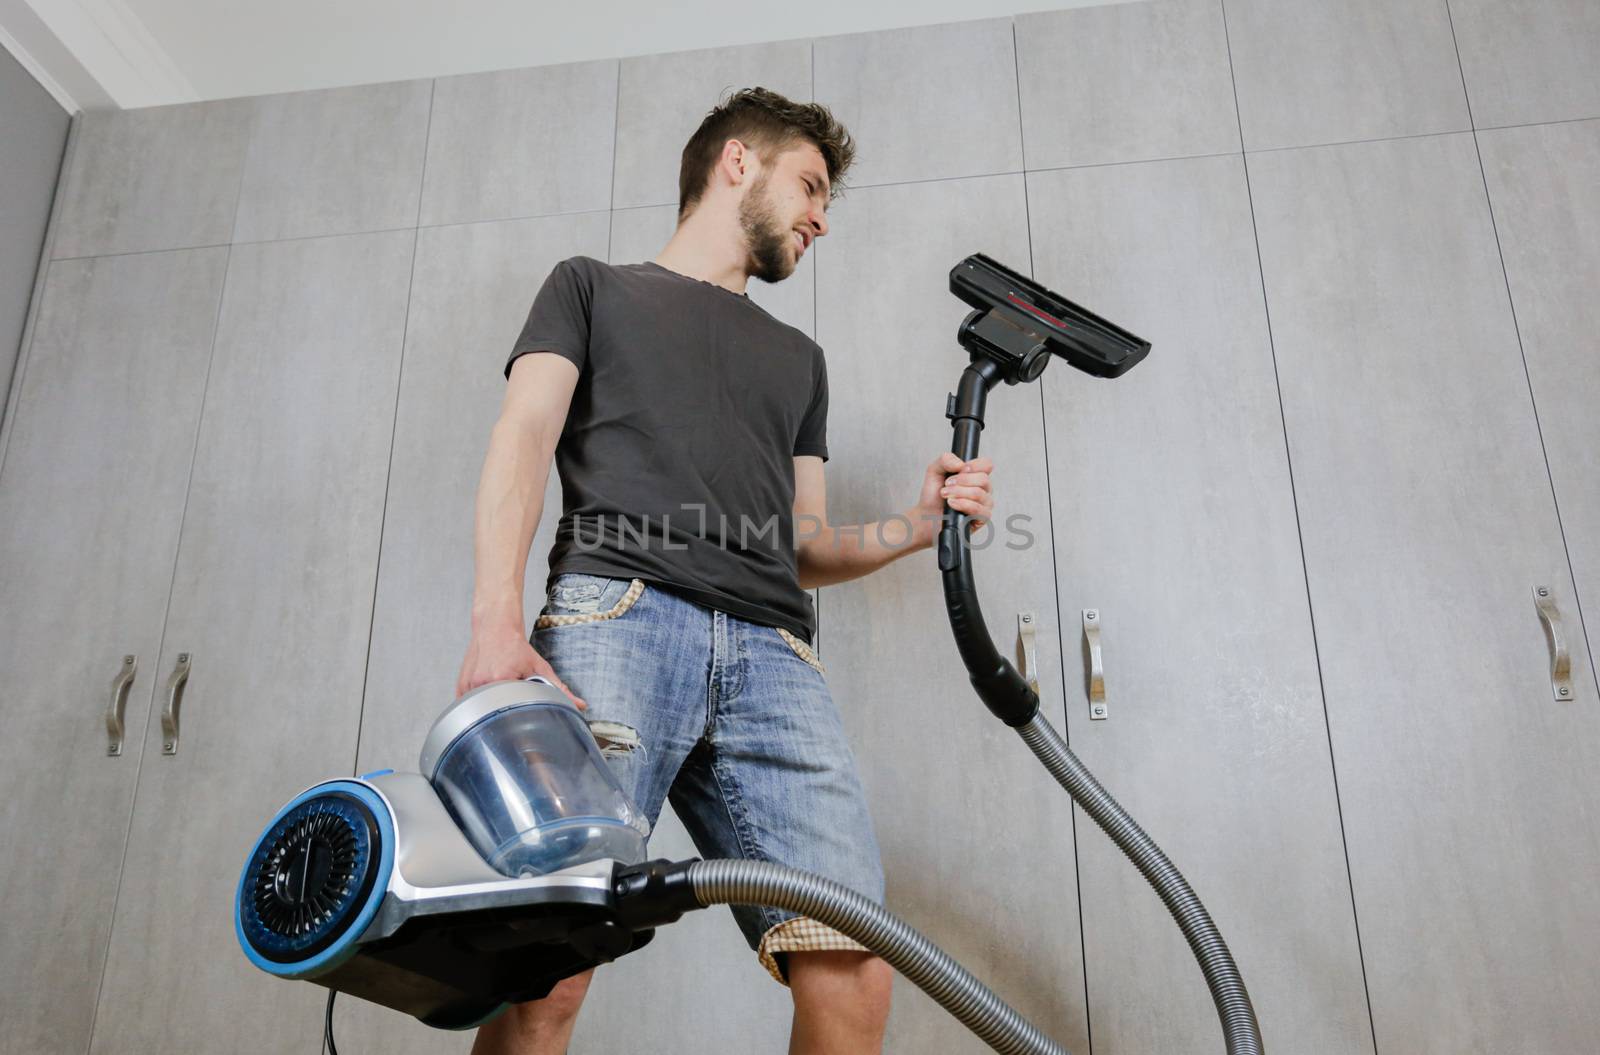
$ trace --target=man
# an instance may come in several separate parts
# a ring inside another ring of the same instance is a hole
[[[459,695],[487,682],[540,674],[559,684],[591,717],[632,725],[646,746],[616,769],[652,825],[668,796],[705,857],[753,857],[822,873],[880,901],[883,893],[877,847],[850,751],[811,642],[816,621],[805,589],[858,578],[934,541],[944,501],[979,525],[992,518],[991,463],[944,454],[927,467],[917,505],[894,519],[845,531],[826,525],[825,487],[827,380],[822,350],[802,333],[773,319],[744,294],[749,277],[781,282],[828,227],[826,210],[855,152],[849,134],[825,109],[758,88],[737,93],[707,116],[682,153],[678,230],[654,261],[617,267],[579,256],[559,263],[538,294],[508,364],[506,401],[491,436],[476,503],[476,569],[471,641],[456,688]],[[791,1054],[880,1052],[889,1005],[890,969],[858,945],[821,925],[777,910],[740,907],[733,914],[762,963],[794,996]],[[478,1032],[476,1055],[558,1055],[565,1049],[592,972],[561,982],[547,998],[519,1005]],[[565,506],[552,549],[549,597],[529,640],[520,590],[553,456],[559,465]]]

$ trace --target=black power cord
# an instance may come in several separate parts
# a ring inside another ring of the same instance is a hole
[[[333,1035],[333,1011],[334,1001],[337,991],[330,989],[327,1001],[325,1014],[324,1049],[328,1055],[338,1055]]]

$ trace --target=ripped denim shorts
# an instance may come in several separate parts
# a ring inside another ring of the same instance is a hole
[[[818,658],[793,634],[713,610],[638,580],[565,572],[554,579],[530,641],[572,691],[586,702],[590,722],[615,722],[638,730],[641,749],[609,755],[611,764],[653,828],[668,799],[704,857],[766,860],[819,873],[880,902],[884,894],[879,851],[853,756]],[[775,978],[784,982],[784,954],[815,949],[859,949],[860,945],[822,925],[776,908],[739,906],[731,910],[751,947]]]

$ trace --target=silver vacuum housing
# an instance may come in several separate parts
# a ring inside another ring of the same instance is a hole
[[[355,779],[335,779],[314,785],[281,808],[252,847],[234,898],[236,934],[247,957],[262,970],[283,978],[304,979],[406,1012],[435,1027],[464,1029],[488,1020],[510,1003],[545,996],[556,981],[644,946],[654,931],[634,931],[619,921],[612,877],[617,868],[635,861],[600,858],[542,875],[511,877],[493,869],[464,834],[432,783],[420,773],[383,771]],[[494,683],[460,699],[441,716],[423,754],[431,769],[459,739],[488,719],[531,706],[568,705],[561,691],[542,681]]]

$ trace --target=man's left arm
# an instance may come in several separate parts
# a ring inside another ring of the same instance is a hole
[[[954,510],[969,515],[969,531],[993,519],[992,461],[982,457],[966,462],[946,451],[927,466],[918,501],[911,509],[865,525],[832,526],[827,520],[824,460],[816,456],[795,456],[795,485],[794,522],[800,586],[805,589],[835,584],[864,576],[906,554],[931,547],[937,538],[946,500]]]

